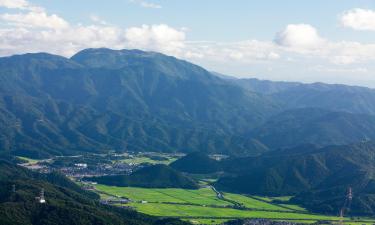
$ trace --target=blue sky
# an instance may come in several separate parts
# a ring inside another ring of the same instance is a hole
[[[69,57],[79,50],[90,47],[105,47],[117,49],[126,48],[136,48],[161,52],[191,61],[211,70],[239,77],[255,77],[263,79],[310,82],[340,83],[375,87],[375,0],[288,1],[208,0],[204,1],[192,0],[187,1],[165,0],[36,0],[0,0],[0,54],[4,56],[8,55],[44,51]]]

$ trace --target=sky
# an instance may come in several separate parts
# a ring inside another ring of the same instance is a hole
[[[270,0],[254,1],[246,0],[81,0],[0,0],[0,56],[6,56],[34,52],[46,52],[70,57],[82,49],[103,47],[115,49],[138,49],[160,52],[193,62],[211,71],[242,78],[255,78],[281,81],[320,82],[366,86],[375,88],[375,0],[316,0],[312,1]]]

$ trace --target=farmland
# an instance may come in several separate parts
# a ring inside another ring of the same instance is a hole
[[[166,217],[176,217],[196,223],[211,224],[216,224],[228,220],[238,218],[264,218],[276,220],[290,220],[307,223],[315,222],[319,220],[332,221],[338,221],[339,217],[314,214],[308,212],[304,209],[296,205],[274,203],[273,200],[286,201],[291,197],[271,198],[255,196],[246,196],[230,193],[224,193],[224,199],[217,198],[215,193],[212,189],[208,187],[197,190],[173,189],[153,189],[129,187],[117,187],[101,185],[96,185],[96,190],[101,193],[106,193],[112,196],[125,197],[132,200],[129,205],[138,211],[150,215]],[[235,208],[235,203],[243,206],[243,208]]]

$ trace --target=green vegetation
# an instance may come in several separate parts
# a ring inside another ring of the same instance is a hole
[[[261,201],[253,197],[248,197],[241,195],[238,194],[224,193],[224,197],[227,199],[232,200],[241,204],[247,208],[258,209],[266,210],[281,211],[293,211],[292,209],[275,204],[273,204],[270,202]]]
[[[183,203],[205,205],[216,205],[223,206],[231,204],[223,200],[218,199],[213,191],[209,188],[204,188],[196,190],[179,189],[167,188],[169,189],[164,189],[125,187],[118,187],[102,185],[96,185],[96,189],[100,191],[105,193],[109,193],[113,195],[126,197],[131,199],[137,202],[144,201],[158,203]]]
[[[224,193],[224,200],[218,199],[214,191],[210,188],[204,188],[197,190],[173,189],[155,189],[127,187],[117,187],[102,185],[96,185],[96,189],[101,193],[107,193],[114,196],[126,197],[133,200],[129,205],[133,207],[138,211],[150,215],[168,217],[176,217],[197,223],[214,224],[216,220],[223,221],[238,218],[266,218],[276,220],[290,220],[308,223],[312,223],[321,220],[329,220],[336,221],[340,218],[333,216],[328,216],[308,213],[306,210],[296,205],[274,203],[274,201],[285,201],[291,198],[290,196],[286,197],[268,197],[246,196],[230,193]],[[244,209],[238,209],[234,208],[233,202],[242,203],[246,208],[250,208],[254,210]]]
[[[279,199],[271,198],[262,200],[268,201],[272,200],[275,203],[283,204],[291,202],[316,213],[332,214],[336,214],[345,201],[347,193],[348,187],[351,187],[355,197],[352,199],[351,206],[350,215],[371,216],[375,215],[375,186],[374,169],[375,159],[374,155],[375,149],[375,142],[362,142],[356,144],[335,146],[319,147],[312,145],[304,145],[269,153],[254,157],[235,158],[223,161],[221,166],[226,173],[230,173],[232,176],[222,176],[214,185],[217,189],[233,193],[243,193],[253,195],[288,196],[295,195],[290,199]]]
[[[194,180],[187,176],[181,173],[166,165],[162,164],[158,164],[156,165],[148,166],[140,169],[133,173],[129,175],[116,175],[112,176],[92,177],[86,178],[86,180],[91,180],[103,184],[117,186],[132,186],[137,187],[160,188],[176,188],[197,189],[198,185]]]
[[[160,225],[165,224],[183,224],[183,222],[176,220],[165,221],[138,213],[134,211],[98,204],[99,196],[92,192],[88,192],[81,189],[74,183],[65,177],[59,174],[38,174],[4,161],[0,160],[0,225],[64,225],[69,224],[90,225],[94,224],[103,225],[143,225],[156,224]],[[35,197],[38,196],[43,187],[45,194],[46,203],[40,204]]]
[[[130,164],[140,164],[144,163],[155,164],[167,164],[167,165],[177,160],[177,158],[169,157],[166,159],[160,160],[156,160],[146,156],[136,156],[132,158],[127,158],[119,161],[121,161]]]
[[[30,164],[35,164],[39,162],[40,160],[28,158],[26,157],[18,156],[17,158]]]
[[[207,174],[217,172],[219,169],[219,162],[213,159],[209,158],[210,157],[206,154],[202,152],[193,152],[179,159],[171,164],[171,167],[175,168],[177,170],[193,174]]]
[[[224,218],[226,217],[234,219],[235,218],[257,218],[280,219],[297,219],[304,220],[302,219],[315,220],[338,220],[339,217],[308,214],[295,213],[291,212],[287,212],[261,211],[256,211],[240,210],[229,208],[216,208],[199,206],[179,205],[168,204],[148,203],[131,203],[131,205],[141,212],[146,214],[158,216],[162,216],[181,217],[181,218],[188,217],[194,218],[195,217],[204,217],[208,218],[212,217],[217,218]]]

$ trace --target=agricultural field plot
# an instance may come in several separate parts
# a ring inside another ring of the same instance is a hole
[[[249,210],[241,210],[229,208],[216,208],[199,206],[181,205],[150,203],[143,204],[141,203],[131,203],[130,205],[139,211],[146,214],[158,216],[165,216],[185,218],[218,218],[222,219],[229,218],[227,219],[244,218],[256,218],[279,219],[284,219],[288,220],[292,219],[297,220],[338,220],[338,217],[320,215],[286,212],[263,211]]]
[[[245,196],[237,194],[225,193],[224,192],[224,197],[227,199],[232,200],[241,204],[247,208],[258,209],[266,210],[281,211],[293,211],[297,209],[292,209],[293,207],[298,208],[298,206],[285,204],[280,206],[275,204],[271,204],[271,202],[262,201],[255,198]]]
[[[234,205],[230,202],[223,200],[217,198],[215,193],[209,188],[204,188],[197,190],[173,189],[153,189],[129,187],[117,187],[102,185],[96,185],[96,189],[102,193],[107,193],[108,195],[126,197],[134,201],[128,204],[138,211],[150,215],[166,217],[177,217],[191,222],[197,224],[217,224],[227,220],[239,218],[263,218],[275,220],[292,221],[297,221],[303,223],[312,223],[323,220],[332,221],[338,221],[339,217],[314,214],[309,213],[299,206],[286,204],[279,205],[272,202],[273,200],[286,201],[291,197],[286,197],[268,198],[256,196],[246,196],[230,193],[224,193],[224,197],[228,200],[243,204],[247,208],[251,208],[251,210],[247,209],[240,209],[230,208]],[[357,222],[346,219],[348,223],[354,224]],[[368,223],[373,223],[373,221],[368,220]]]
[[[35,164],[39,162],[40,160],[33,159],[25,157],[17,156],[18,159],[25,161],[29,164]]]
[[[171,188],[165,189],[150,189],[146,188],[124,187],[118,187],[102,185],[96,185],[96,189],[102,192],[109,193],[113,195],[129,198],[137,202],[142,201],[162,203],[175,203],[205,205],[213,205],[222,206],[231,205],[231,203],[217,198],[215,193],[209,188],[203,188],[198,190],[176,189]]]
[[[148,156],[141,155],[139,156],[134,156],[134,157],[121,160],[120,161],[125,163],[132,164],[140,164],[144,163],[155,164],[165,164],[167,165],[173,162],[178,159],[177,157],[165,156],[162,157],[164,158],[158,159],[158,160]]]

